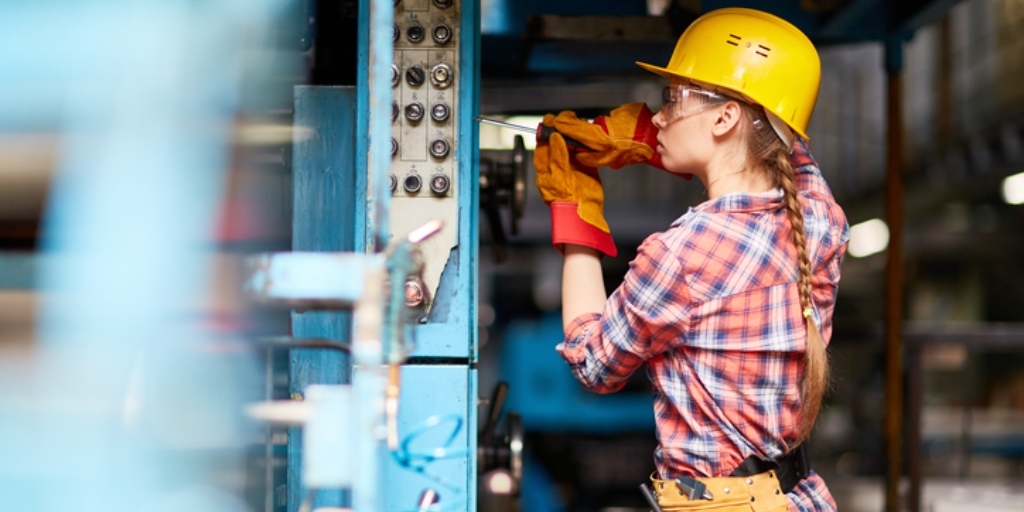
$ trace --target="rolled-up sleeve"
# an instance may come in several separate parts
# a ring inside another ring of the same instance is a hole
[[[666,244],[655,235],[642,244],[621,285],[609,297],[602,312],[585,314],[574,319],[566,329],[564,341],[555,348],[568,363],[576,377],[587,389],[599,393],[611,393],[621,389],[628,378],[646,359],[671,349],[684,340],[688,325],[690,297],[679,255],[671,252]]]

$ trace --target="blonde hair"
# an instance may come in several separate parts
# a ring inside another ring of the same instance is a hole
[[[748,155],[767,171],[775,186],[784,190],[783,202],[792,227],[791,235],[798,252],[798,283],[801,311],[804,317],[807,330],[805,357],[805,369],[802,381],[802,413],[796,445],[807,439],[810,435],[817,418],[829,382],[829,363],[823,338],[813,316],[812,283],[812,270],[807,245],[807,237],[796,185],[794,170],[790,161],[790,151],[775,132],[761,107],[740,102],[749,121],[746,127],[748,135],[746,139]]]

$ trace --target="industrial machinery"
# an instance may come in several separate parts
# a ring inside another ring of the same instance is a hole
[[[292,253],[269,254],[251,260],[247,287],[261,301],[293,307],[288,389],[292,400],[276,403],[277,411],[295,410],[295,401],[311,402],[296,414],[275,413],[273,402],[256,413],[261,419],[289,425],[286,485],[287,511],[348,504],[335,490],[350,490],[355,510],[476,510],[477,432],[476,272],[480,194],[487,193],[493,228],[498,203],[515,208],[510,198],[518,185],[521,214],[525,178],[525,149],[513,165],[488,164],[488,186],[477,177],[478,3],[458,0],[360,1],[360,64],[356,87],[296,86],[294,103]],[[500,404],[493,404],[480,453],[484,455],[482,470],[502,470],[509,479],[508,493],[519,489],[522,432],[512,420],[509,435],[497,436]],[[330,348],[310,348],[309,340],[324,340],[350,348],[351,356]],[[341,430],[323,425],[339,424],[339,418],[356,418]],[[269,476],[268,489],[282,487],[279,477]]]
[[[0,308],[32,328],[15,350],[0,342],[0,445],[5,457],[0,486],[6,509],[107,511],[154,510],[298,512],[326,509],[366,512],[515,511],[524,480],[554,495],[565,488],[607,507],[621,478],[634,503],[641,501],[631,482],[647,476],[653,421],[643,374],[614,396],[597,397],[581,390],[553,349],[562,327],[553,309],[534,321],[517,321],[528,300],[510,299],[518,309],[494,326],[495,370],[510,386],[479,384],[481,260],[550,250],[545,205],[526,212],[528,153],[521,139],[498,159],[480,159],[477,116],[575,110],[587,117],[625,100],[656,101],[660,85],[627,76],[637,61],[664,62],[678,33],[700,12],[739,2],[394,0],[167,0],[144,2],[61,0],[54,2],[12,2],[0,9],[0,46],[6,71],[0,79],[0,173],[26,164],[45,168],[38,215],[15,232],[0,218],[0,241],[25,251],[0,254],[0,285],[34,301],[29,308]],[[1021,64],[1014,28],[1022,16],[1005,1],[1005,22],[986,21],[987,33],[961,30],[996,8],[970,5],[932,31],[934,44],[907,41],[958,1],[830,1],[752,2],[795,22],[822,45],[875,41],[868,53],[830,55],[838,73],[822,92],[816,152],[852,217],[867,218],[880,187],[887,135],[890,212],[900,218],[902,177],[908,178],[908,229],[945,230],[933,220],[967,218],[962,204],[934,216],[936,184],[946,184],[996,230],[989,188],[1022,161],[1020,121],[1007,115],[1021,104],[1014,77]],[[965,404],[962,413],[903,418],[899,406],[887,411],[888,452],[858,452],[889,466],[887,499],[895,504],[905,454],[910,480],[907,508],[920,509],[921,451],[999,452],[1018,462],[1021,451],[1017,434],[968,442],[982,420]],[[261,215],[280,207],[285,229],[252,247],[221,237],[222,218],[253,119],[267,120],[275,141],[257,149],[279,178],[250,208]],[[1020,290],[1013,252],[1018,214],[1003,212],[1005,240],[964,238],[958,220],[953,239],[918,235],[909,255],[918,272],[908,287],[968,260],[948,247],[993,247],[983,264],[1000,286]],[[606,180],[620,244],[640,241],[655,214],[677,215],[682,192],[623,172]],[[923,409],[922,385],[932,349],[954,343],[1009,351],[1019,346],[1019,327],[907,332],[907,413]],[[849,260],[846,300],[872,305],[837,324],[836,348],[863,362],[863,334],[849,328],[855,318],[872,318],[882,295],[866,292],[881,261]],[[901,310],[888,321],[888,406],[902,400]],[[886,109],[891,127],[900,127],[905,109],[920,159],[942,149],[924,172],[903,172],[899,130],[883,129]],[[995,287],[989,317],[973,307],[974,320],[1020,320],[1019,308]],[[971,41],[963,55],[984,55],[995,44],[998,59],[953,59],[956,40]],[[970,112],[970,147],[957,147],[954,128]],[[942,352],[941,364],[965,366],[967,348]],[[511,270],[508,279],[526,288],[536,268]],[[493,246],[479,255],[479,219],[485,219]],[[211,295],[210,288],[247,292],[247,302]],[[4,181],[0,211],[23,192]],[[933,420],[963,427],[921,432]],[[586,467],[585,483],[559,478]],[[882,70],[884,61],[890,97],[882,106]],[[892,247],[901,247],[901,223],[893,223]],[[542,509],[523,492],[522,510]],[[922,92],[903,108],[903,90]],[[974,284],[961,296],[981,302]],[[231,279],[244,258],[244,282]],[[902,73],[905,50],[915,71]],[[267,324],[248,331],[251,316]],[[332,58],[338,68],[317,67]]]

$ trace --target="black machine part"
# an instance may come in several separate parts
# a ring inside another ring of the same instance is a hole
[[[506,415],[505,430],[504,434],[497,432],[508,389],[508,384],[500,381],[495,387],[490,403],[486,423],[479,436],[478,443],[478,473],[482,475],[496,469],[508,469],[514,483],[514,488],[518,490],[522,481],[524,432],[520,414],[511,411]]]
[[[527,154],[523,137],[517,134],[514,144],[511,163],[506,163],[485,159],[480,159],[480,205],[486,215],[492,238],[492,251],[495,261],[500,262],[505,261],[505,249],[508,240],[501,219],[500,208],[508,208],[511,235],[518,235],[518,222],[525,212],[526,192]]]

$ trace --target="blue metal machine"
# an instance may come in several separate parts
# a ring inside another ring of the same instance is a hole
[[[312,384],[351,386],[353,397],[346,407],[358,422],[349,433],[350,470],[335,481],[311,481],[309,473],[323,469],[303,464],[310,456],[310,425],[290,430],[288,445],[288,511],[310,506],[351,505],[356,511],[476,510],[476,278],[478,189],[474,163],[477,159],[476,124],[478,9],[476,2],[444,0],[367,1],[360,2],[359,74],[356,88],[304,86],[295,88],[293,176],[293,250],[328,254],[308,254],[302,263],[276,256],[265,261],[255,288],[264,295],[321,310],[292,311],[293,340],[326,339],[352,346],[352,357],[330,349],[291,349],[289,383],[292,399],[302,399]],[[370,261],[384,261],[391,294],[377,304],[386,303],[374,354],[364,351],[373,344],[359,343],[360,317],[338,301],[360,302],[366,298]],[[416,245],[412,264],[419,270],[402,279],[401,241],[431,219],[440,229]],[[314,290],[334,273],[342,278],[336,285]],[[386,386],[383,373],[373,367],[388,364]],[[359,255],[381,255],[384,260],[360,259]],[[338,488],[352,489],[351,496],[332,491]]]

